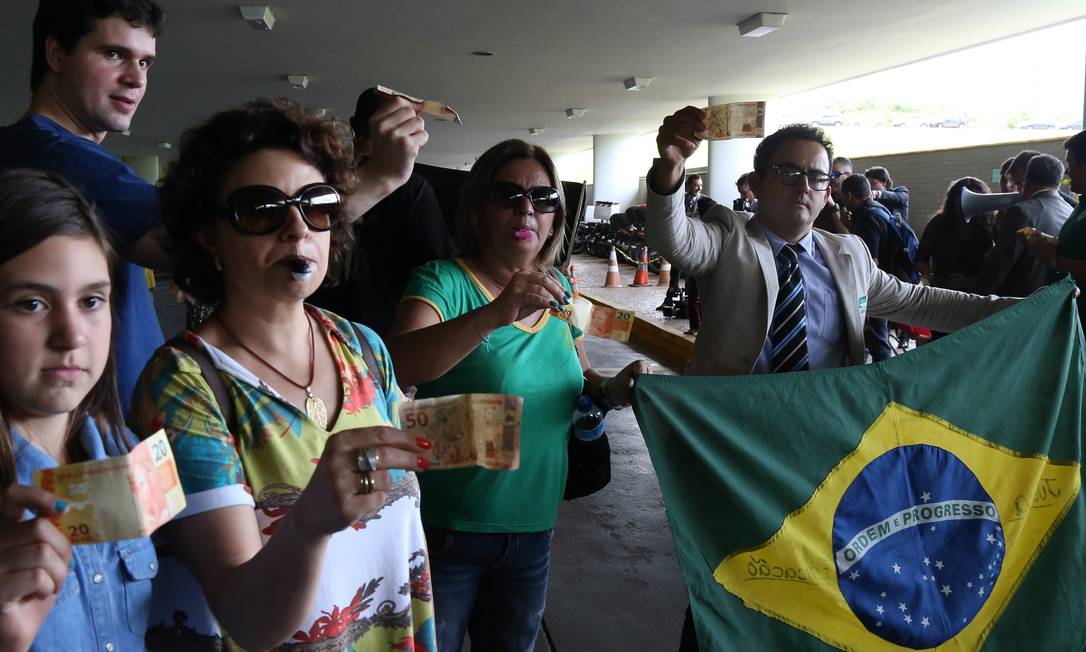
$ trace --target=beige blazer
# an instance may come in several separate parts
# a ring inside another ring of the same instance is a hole
[[[646,233],[649,245],[682,270],[697,277],[702,306],[702,322],[687,373],[697,375],[739,375],[751,373],[769,330],[778,289],[777,273],[772,248],[756,218],[750,220],[720,204],[713,206],[699,221],[686,217],[681,189],[665,197],[648,190]],[[948,332],[964,327],[1019,301],[1015,299],[976,295],[905,283],[877,268],[861,238],[853,235],[837,235],[815,228],[813,238],[833,278],[845,312],[849,364],[864,363],[863,323],[867,315]]]

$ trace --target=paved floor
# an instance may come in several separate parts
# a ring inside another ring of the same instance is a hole
[[[656,476],[632,410],[611,411],[607,416],[607,431],[612,451],[612,482],[597,494],[562,504],[555,535],[548,602],[545,618],[556,650],[563,652],[596,650],[617,651],[663,651],[677,649],[686,598]],[[640,356],[627,346],[614,341],[588,337],[585,348],[594,367],[611,374]],[[551,647],[538,642],[536,652],[548,651]],[[652,372],[671,373],[657,365]]]
[[[614,305],[634,310],[638,316],[682,335],[689,325],[687,319],[674,319],[664,318],[662,311],[655,310],[664,300],[667,288],[656,285],[658,277],[650,273],[650,285],[645,287],[630,287],[637,267],[626,264],[619,264],[620,276],[624,287],[616,288],[604,288],[608,261],[586,255],[573,256],[578,280],[578,289],[584,293]],[[685,336],[692,341],[693,337]]]

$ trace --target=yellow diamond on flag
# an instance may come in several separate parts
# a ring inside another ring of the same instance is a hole
[[[714,578],[748,607],[807,632],[840,649],[865,651],[913,649],[972,650],[981,647],[1047,540],[1071,507],[1080,489],[1080,465],[1010,450],[935,417],[890,402],[863,436],[858,447],[837,464],[802,507],[786,516],[779,530],[762,545],[729,554],[715,569]]]

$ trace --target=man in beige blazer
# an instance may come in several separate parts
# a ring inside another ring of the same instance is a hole
[[[757,149],[748,182],[758,200],[759,212],[749,221],[723,205],[716,205],[698,220],[686,217],[682,189],[686,161],[702,142],[697,134],[705,130],[704,110],[688,106],[665,119],[657,138],[659,154],[647,176],[648,195],[646,225],[647,241],[667,259],[697,277],[702,296],[703,322],[687,372],[699,375],[737,375],[833,367],[864,362],[863,320],[868,315],[949,332],[979,320],[1017,301],[904,283],[877,268],[865,244],[858,236],[833,234],[812,227],[830,194],[832,146],[821,130],[801,124],[784,128],[764,139]],[[679,652],[698,650],[692,618],[688,607]]]
[[[699,375],[735,375],[822,368],[864,363],[863,322],[869,316],[950,332],[995,313],[1018,299],[981,296],[904,283],[878,269],[861,238],[811,228],[829,195],[832,146],[821,130],[803,125],[789,126],[765,138],[757,149],[748,181],[758,200],[759,212],[750,222],[723,205],[716,205],[697,221],[686,217],[682,189],[686,161],[702,142],[698,134],[706,128],[704,110],[688,106],[665,119],[656,138],[659,154],[647,176],[648,194],[646,228],[648,243],[666,258],[698,278],[703,304],[703,324],[687,371]],[[806,338],[802,350],[788,364],[800,364],[793,368],[778,364],[771,329],[778,306],[778,290],[783,284],[781,254],[786,245],[796,253],[787,269],[800,268]]]

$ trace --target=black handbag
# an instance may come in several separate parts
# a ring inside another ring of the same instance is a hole
[[[567,444],[568,460],[568,473],[563,498],[568,501],[598,492],[610,482],[611,478],[610,445],[606,431],[597,439],[590,441],[583,441],[571,433]]]

